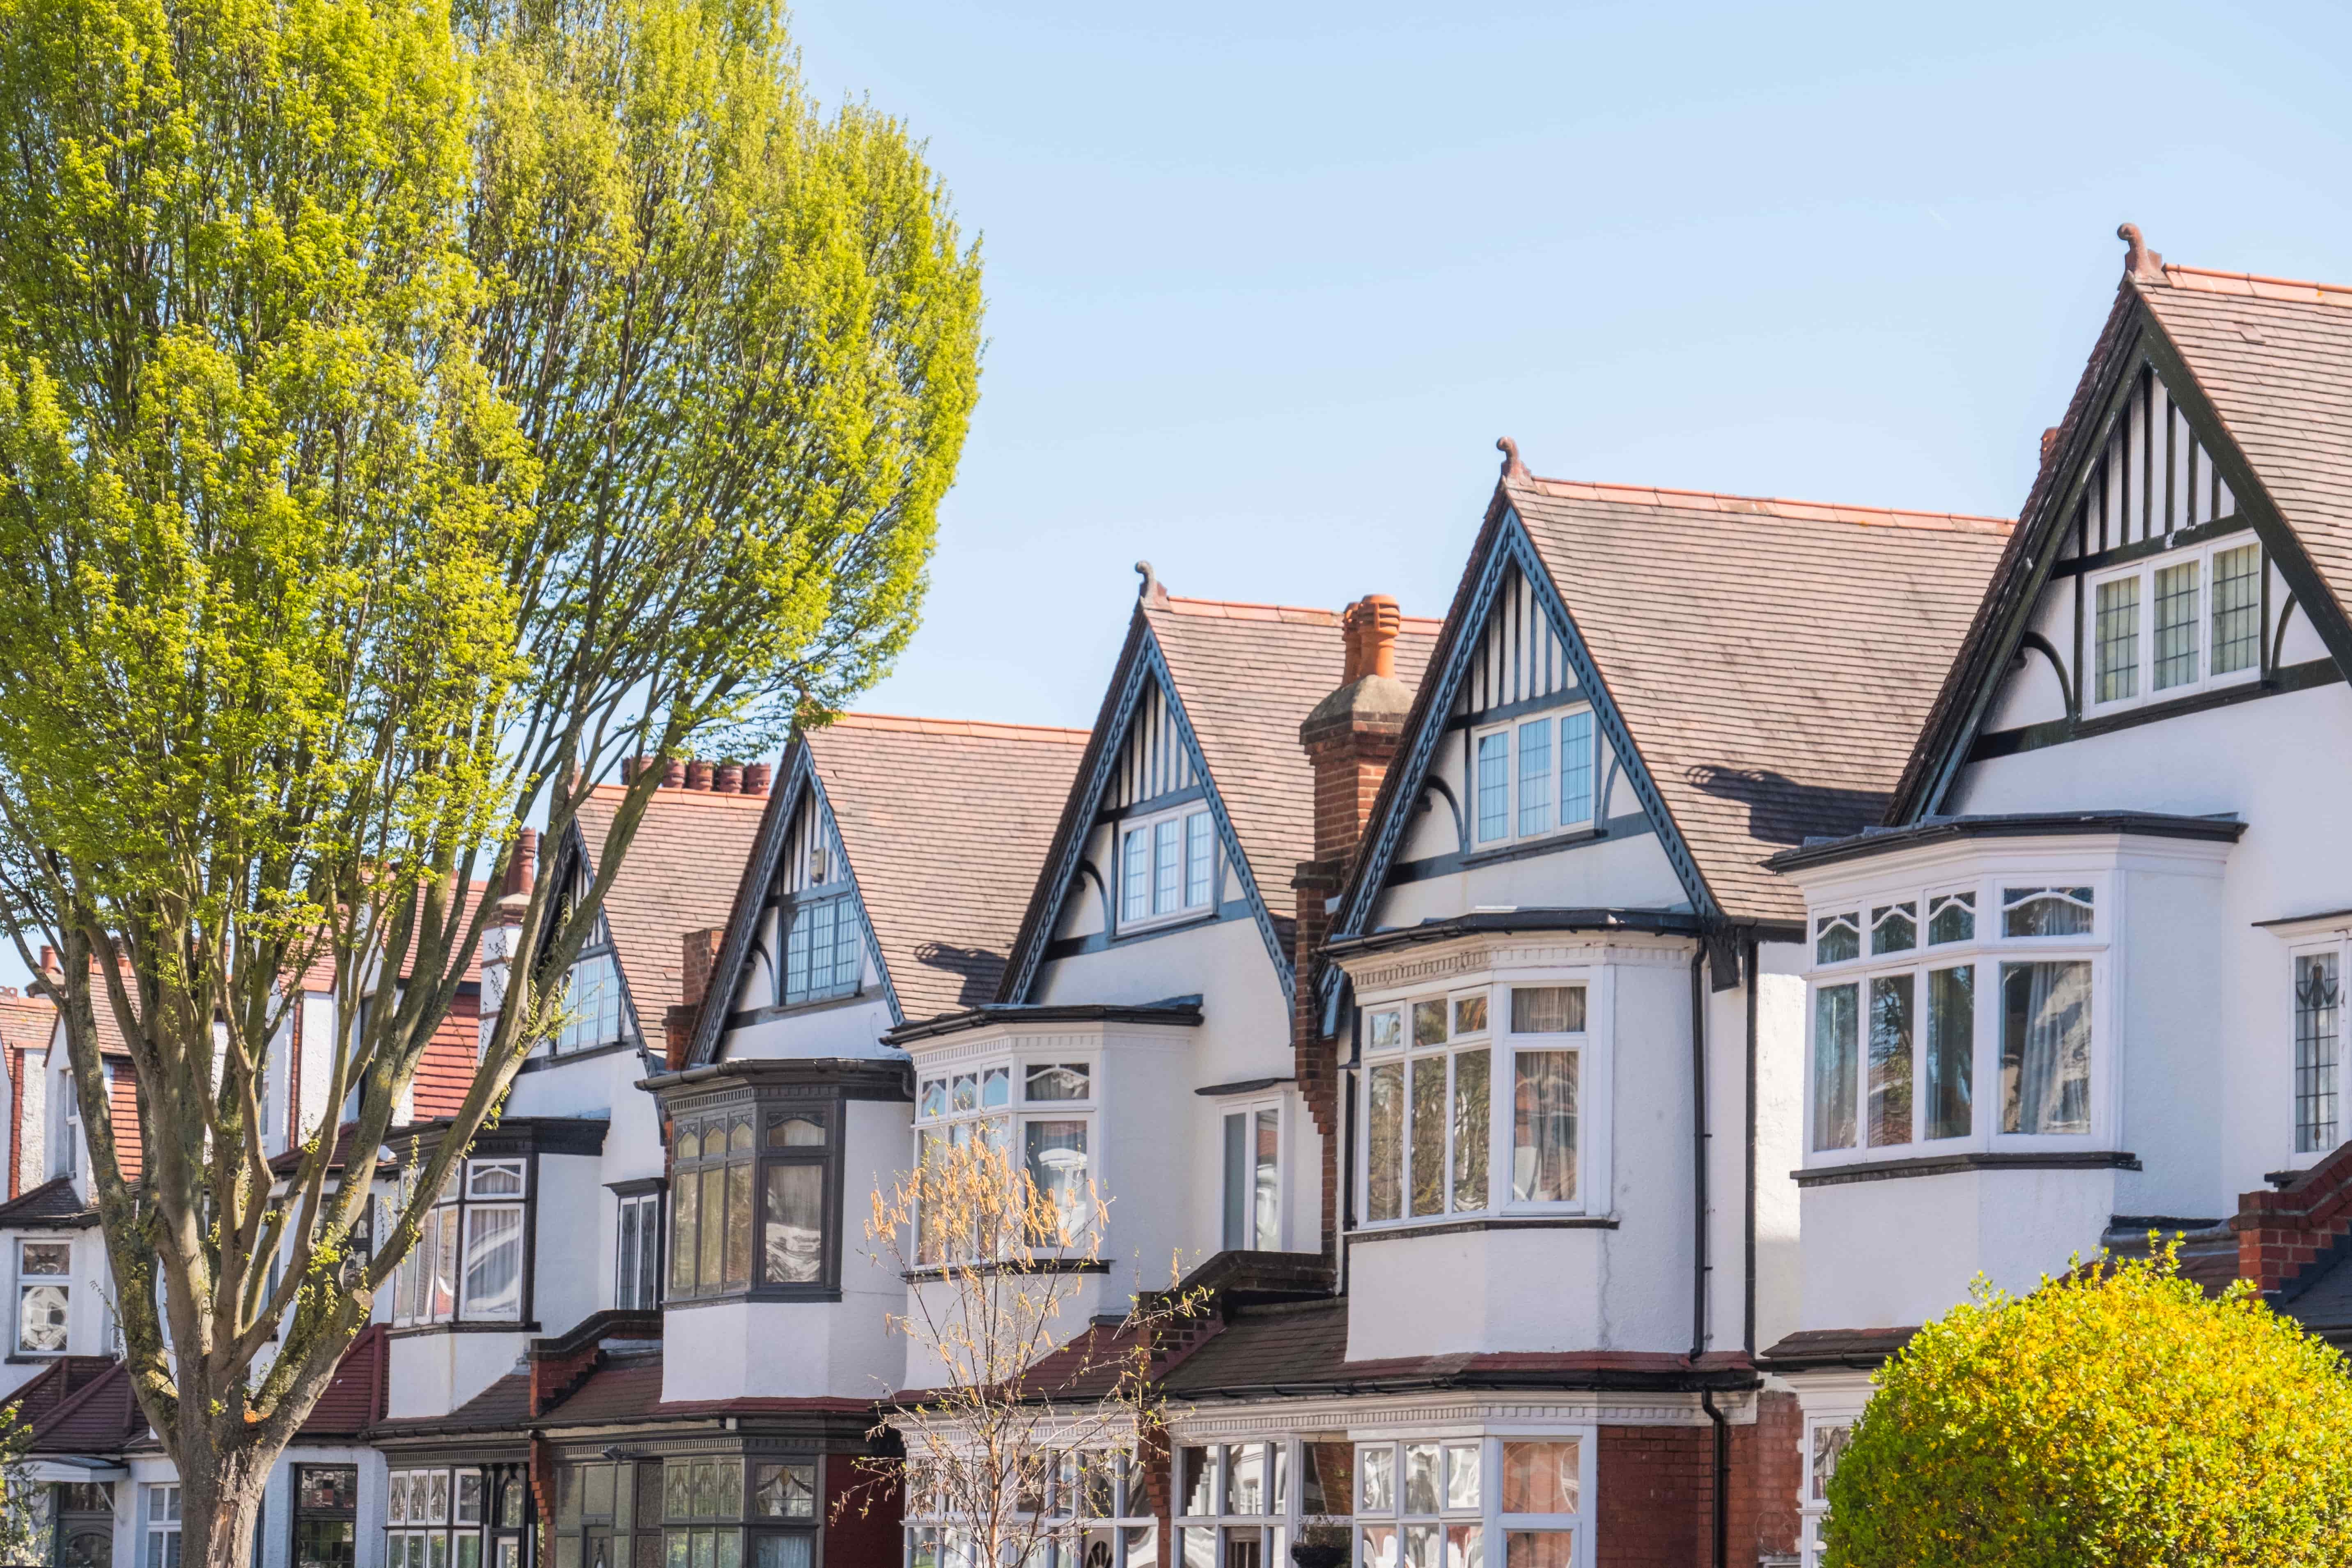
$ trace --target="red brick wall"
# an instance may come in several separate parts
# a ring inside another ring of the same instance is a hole
[[[2352,1142],[2347,1142],[2280,1191],[2259,1191],[2242,1194],[2240,1210],[2231,1222],[2240,1244],[2239,1274],[2266,1290],[2278,1289],[2315,1258],[2318,1249],[2352,1231]]]
[[[1710,1426],[1636,1427],[1605,1426],[1600,1428],[1594,1525],[1598,1563],[1608,1568],[1713,1568],[1715,1433]],[[1802,1413],[1793,1394],[1764,1394],[1753,1425],[1734,1423],[1727,1427],[1727,1568],[1754,1563],[1759,1555],[1796,1550]]]
[[[1712,1554],[1713,1431],[1709,1426],[1604,1426],[1600,1427],[1594,1527],[1598,1563],[1607,1568],[1702,1568]]]
[[[1794,1394],[1767,1392],[1759,1395],[1756,1423],[1731,1427],[1731,1460],[1728,1489],[1728,1554],[1731,1563],[1751,1563],[1759,1555],[1795,1552],[1799,1535],[1799,1493],[1802,1479],[1802,1410]]]
[[[825,1458],[823,1558],[828,1568],[898,1568],[903,1561],[902,1511],[896,1489],[878,1495],[871,1486],[872,1478],[858,1469],[856,1456],[837,1452]]]

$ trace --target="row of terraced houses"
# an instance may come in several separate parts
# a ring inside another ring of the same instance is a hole
[[[1334,612],[1176,596],[1148,572],[1090,731],[850,714],[747,770],[672,765],[571,984],[570,1025],[534,1056],[268,1492],[257,1568],[973,1568],[954,1519],[834,1512],[873,1446],[877,1403],[925,1374],[885,1321],[920,1281],[871,1258],[863,1216],[931,1139],[979,1123],[1044,1183],[1114,1200],[1066,1327],[1091,1335],[1180,1267],[1208,1306],[1155,1360],[1168,1436],[1056,1509],[1088,1515],[1085,1568],[1275,1568],[1310,1523],[1350,1530],[1362,1568],[1812,1563],[1828,1476],[1880,1363],[1983,1275],[2018,1289],[2089,1253],[2179,1230],[2200,1279],[2249,1279],[2319,1332],[2352,1339],[2352,1160],[2337,1099],[2352,925],[2352,830],[2334,804],[2352,764],[2352,291],[2166,265],[2134,237],[2120,289],[2016,521],[1544,479],[1507,455],[1443,619],[1411,619],[1377,594]],[[48,1003],[5,998],[6,1381],[32,1425],[55,1561],[79,1568],[173,1568],[175,1478],[115,1362],[105,1261]],[[290,1148],[334,1119],[315,1092],[334,1015],[325,986],[302,995],[272,1070],[271,1138]],[[499,998],[510,925],[496,926],[467,1002],[414,1089],[414,1137],[432,1145]],[[583,879],[620,795],[610,785],[530,874]]]

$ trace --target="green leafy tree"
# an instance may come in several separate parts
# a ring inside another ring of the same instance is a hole
[[[1885,1368],[1830,1482],[1825,1568],[2316,1568],[2352,1561],[2352,1385],[2340,1353],[2267,1308],[2242,1280],[2217,1300],[2180,1275],[2173,1248],[2147,1260],[2095,1264],[2015,1298],[1979,1281],[1973,1300],[1923,1328]]]
[[[0,0],[0,916],[22,953],[48,942],[62,962],[42,983],[60,1005],[136,1394],[182,1476],[189,1564],[245,1568],[260,1488],[417,1234],[422,1213],[563,1006],[562,985],[661,772],[638,773],[583,888],[542,878],[524,911],[503,1007],[456,1124],[362,1246],[376,1150],[480,945],[489,912],[467,889],[502,877],[526,820],[568,834],[587,785],[630,755],[678,757],[770,743],[793,721],[815,721],[884,672],[914,625],[940,499],[951,480],[978,384],[979,258],[901,127],[859,106],[823,115],[802,90],[779,15],[736,0],[563,0],[455,15],[436,0]],[[359,1098],[348,1171],[317,1136],[289,1174],[265,1160],[268,1046],[289,1024],[291,975],[331,967],[340,1018],[324,1104]],[[101,1014],[127,1044],[144,1158],[126,1174],[99,1054]]]

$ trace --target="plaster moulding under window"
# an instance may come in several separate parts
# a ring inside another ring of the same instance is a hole
[[[908,1048],[909,1058],[927,1070],[979,1059],[999,1060],[1008,1054],[1046,1054],[1074,1050],[1098,1050],[1115,1046],[1123,1050],[1183,1048],[1198,1032],[1199,1026],[1182,1025],[1148,1032],[1129,1032],[1134,1026],[1121,1026],[1118,1032],[1108,1032],[1095,1027],[1078,1026],[1066,1032],[1009,1034],[980,1029],[953,1044],[935,1046],[929,1041],[916,1041]]]
[[[1697,1394],[1668,1398],[1564,1393],[1538,1399],[1444,1394],[1378,1398],[1299,1398],[1272,1405],[1210,1415],[1196,1409],[1172,1408],[1168,1415],[1170,1437],[1178,1442],[1242,1439],[1311,1432],[1345,1432],[1351,1440],[1419,1439],[1552,1430],[1563,1426],[1711,1426]],[[1716,1406],[1736,1426],[1754,1423],[1754,1392],[1717,1391]]]
[[[1475,942],[1441,947],[1404,961],[1392,960],[1359,970],[1343,962],[1360,998],[1422,986],[1468,974],[1593,966],[1667,966],[1688,963],[1690,939],[1668,937],[1654,944],[1634,945],[1617,940],[1582,942],[1500,943]]]

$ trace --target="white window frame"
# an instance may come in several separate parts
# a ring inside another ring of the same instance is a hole
[[[72,1278],[72,1243],[68,1240],[57,1240],[46,1237],[19,1237],[12,1252],[15,1279],[12,1354],[17,1357],[38,1358],[69,1353],[71,1349]],[[66,1342],[55,1350],[37,1350],[26,1343],[24,1314],[27,1292],[40,1287],[57,1288],[64,1296],[67,1318]],[[26,1249],[37,1247],[57,1247],[66,1250],[66,1272],[61,1275],[30,1275],[25,1268]]]
[[[941,1138],[959,1145],[976,1138],[1002,1138],[1014,1172],[1026,1172],[1027,1127],[1045,1121],[1079,1121],[1085,1126],[1087,1176],[1097,1193],[1107,1195],[1101,1145],[1101,1052],[1094,1046],[1045,1048],[952,1060],[917,1061],[917,1093],[909,1158],[919,1167],[929,1139]],[[1086,1069],[1087,1093],[1080,1100],[1031,1100],[1027,1097],[1031,1072],[1060,1067]],[[988,1099],[991,1076],[1003,1072],[1007,1098],[992,1105]],[[963,1079],[972,1081],[973,1104],[960,1108],[954,1096]],[[1076,1213],[1071,1218],[1074,1232],[1106,1217]],[[931,1096],[935,1085],[944,1096],[944,1109],[934,1110]]]
[[[1113,1477],[1112,1514],[1099,1516],[1077,1511],[1084,1489],[1077,1485],[1076,1456],[1065,1453],[1044,1488],[1042,1501],[1045,1519],[1081,1521],[1086,1532],[1108,1531],[1111,1568],[1157,1568],[1160,1541],[1160,1521],[1149,1495],[1146,1462],[1121,1452]],[[903,1531],[903,1560],[908,1568],[980,1568],[966,1528],[939,1508],[937,1491],[919,1487],[905,1505]],[[1059,1561],[1069,1565],[1091,1559],[1089,1553],[1065,1541]],[[1115,1456],[1105,1450],[1089,1450],[1088,1457],[1101,1465]],[[1276,1568],[1271,1558],[1265,1568]]]
[[[448,1185],[432,1208],[430,1226],[395,1272],[392,1321],[398,1327],[442,1325],[456,1322],[521,1322],[530,1300],[531,1276],[530,1162],[528,1156],[498,1155],[469,1158],[452,1170]],[[485,1311],[470,1300],[469,1268],[474,1233],[473,1215],[509,1211],[518,1217],[515,1244],[519,1252],[513,1308]],[[410,1282],[438,1265],[437,1237],[451,1225],[457,1228],[447,1312],[436,1310],[436,1281],[425,1276],[425,1303],[423,1312],[412,1310]],[[512,1175],[520,1190],[511,1194],[489,1191],[492,1177]]]
[[[1221,1105],[1218,1150],[1221,1170],[1219,1223],[1221,1250],[1282,1251],[1287,1227],[1286,1204],[1288,1195],[1286,1165],[1291,1137],[1286,1096],[1263,1098],[1237,1098]],[[1257,1167],[1255,1141],[1262,1116],[1273,1117],[1276,1143],[1273,1169],[1274,1213],[1271,1237],[1262,1233],[1256,1223],[1255,1180]],[[1237,1248],[1224,1228],[1234,1202],[1233,1182],[1236,1172],[1225,1155],[1228,1131],[1234,1117],[1243,1118],[1244,1173],[1248,1183],[1242,1195],[1243,1222],[1248,1239]]]
[[[1596,716],[1589,703],[1571,704],[1523,713],[1507,720],[1480,726],[1471,731],[1464,793],[1466,833],[1474,854],[1574,833],[1588,832],[1598,825],[1603,773],[1601,764],[1602,746]],[[1525,727],[1538,723],[1549,724],[1548,743],[1552,753],[1546,773],[1550,790],[1545,826],[1522,830],[1521,735]],[[1591,787],[1585,814],[1572,819],[1561,818],[1570,755],[1560,738],[1564,723],[1580,715],[1591,725],[1585,759],[1591,766]],[[1507,790],[1505,832],[1492,837],[1484,836],[1481,810],[1480,754],[1486,740],[1502,736]]]
[[[142,1484],[142,1536],[137,1568],[177,1568],[182,1560],[182,1489],[178,1482]]]
[[[2260,589],[2271,568],[2266,551],[2252,530],[2238,530],[2200,544],[2152,553],[2118,567],[2084,575],[2081,585],[2084,635],[2082,694],[2084,712],[2099,716],[2245,684],[2260,678],[2263,662],[2261,642],[2272,630],[2266,623],[2257,626],[2257,655],[2252,666],[2221,675],[2212,674],[2214,560],[2219,556],[2250,545],[2257,551],[2257,620],[2262,620]],[[2191,562],[2198,563],[2197,645],[2198,671],[2195,679],[2155,689],[2156,574]],[[2134,693],[2103,700],[2099,694],[2098,644],[2098,598],[2101,586],[2136,577],[2139,583],[2138,626]]]
[[[1596,1121],[1601,1115],[1596,1044],[1602,1028],[1603,999],[1600,975],[1590,968],[1515,973],[1473,986],[1387,995],[1362,1005],[1363,1046],[1357,1071],[1358,1125],[1363,1129],[1353,1161],[1358,1232],[1404,1230],[1496,1215],[1580,1215],[1606,1210],[1606,1201],[1595,1197]],[[1520,1052],[1571,1052],[1577,1060],[1575,1178],[1577,1196],[1570,1200],[1520,1199],[1514,1193],[1516,1064]],[[1412,1213],[1412,1063],[1443,1058],[1447,1064],[1441,1211],[1419,1215]],[[1488,1053],[1486,1204],[1478,1209],[1456,1208],[1454,1179],[1458,1071],[1452,1059],[1482,1048]],[[1389,1064],[1404,1064],[1401,1215],[1372,1218],[1370,1130],[1375,1070]],[[1517,1034],[1509,1027],[1513,989],[1580,988],[1584,993],[1585,1030],[1556,1034]],[[1448,1037],[1443,1044],[1414,1045],[1414,1006],[1443,1002]],[[1486,1023],[1483,1030],[1458,1030],[1459,1004],[1474,998],[1486,1001]],[[1379,1016],[1393,1014],[1398,1017],[1402,1043],[1394,1048],[1375,1047]]]
[[[1114,931],[1122,934],[1157,929],[1213,915],[1219,906],[1224,865],[1215,817],[1205,797],[1143,816],[1123,818],[1117,823],[1113,847]],[[1158,829],[1173,822],[1176,881],[1173,903],[1163,909],[1158,904]],[[1129,858],[1139,837],[1143,850],[1143,910],[1130,910]],[[1196,833],[1205,835],[1207,870],[1205,896],[1195,899],[1192,875],[1192,848]]]
[[[1529,1425],[1526,1430],[1446,1431],[1358,1434],[1355,1440],[1353,1514],[1354,1562],[1367,1568],[1402,1568],[1404,1528],[1409,1524],[1440,1526],[1439,1560],[1446,1560],[1443,1527],[1448,1524],[1478,1525],[1482,1562],[1498,1568],[1506,1562],[1509,1530],[1571,1531],[1573,1538],[1572,1563],[1587,1568],[1596,1560],[1598,1426]],[[1578,1510],[1573,1513],[1507,1514],[1503,1511],[1504,1446],[1517,1442],[1574,1442],[1578,1444]],[[1423,1446],[1439,1448],[1441,1494],[1445,1490],[1444,1449],[1475,1447],[1480,1467],[1478,1504],[1475,1509],[1442,1507],[1435,1514],[1406,1510],[1407,1450]],[[1390,1453],[1391,1508],[1374,1512],[1366,1508],[1366,1453],[1382,1449]],[[1366,1528],[1392,1527],[1397,1531],[1395,1553],[1380,1559],[1370,1555],[1365,1543]]]
[[[1818,1568],[1822,1553],[1822,1531],[1829,1511],[1826,1498],[1821,1495],[1835,1468],[1834,1458],[1826,1473],[1817,1474],[1816,1460],[1818,1433],[1843,1428],[1849,1437],[1859,1417],[1858,1410],[1807,1414],[1801,1452],[1802,1478],[1800,1492],[1800,1546],[1804,1568]]]
[[[2028,1152],[2106,1149],[2114,1139],[2111,1085],[2119,1047],[2114,1032],[2110,956],[2119,919],[2115,892],[2118,879],[2105,871],[2034,869],[2001,870],[1967,879],[1916,881],[1811,897],[1805,938],[1808,973],[1804,1024],[1803,1162],[1811,1169],[1976,1150]],[[2004,964],[2078,961],[2090,964],[2089,1127],[2084,1132],[2009,1132],[2002,1129],[2001,1064]],[[1974,1044],[1971,1058],[1971,1126],[1968,1135],[1926,1139],[1929,972],[1973,965]],[[1869,981],[1906,973],[1914,974],[1912,1137],[1908,1142],[1872,1145],[1868,1141]],[[1824,989],[1856,984],[1855,1142],[1847,1147],[1819,1148],[1820,997]],[[2002,935],[2006,892],[2035,888],[2091,889],[2092,928],[2089,932],[2032,937]],[[1883,955],[1872,952],[1873,910],[1907,901],[1917,910],[1916,946]],[[1931,943],[1928,940],[1933,901],[1957,894],[1974,896],[1974,934],[1969,940]],[[1862,949],[1854,957],[1825,961],[1819,956],[1819,941],[1826,921],[1854,916]]]

